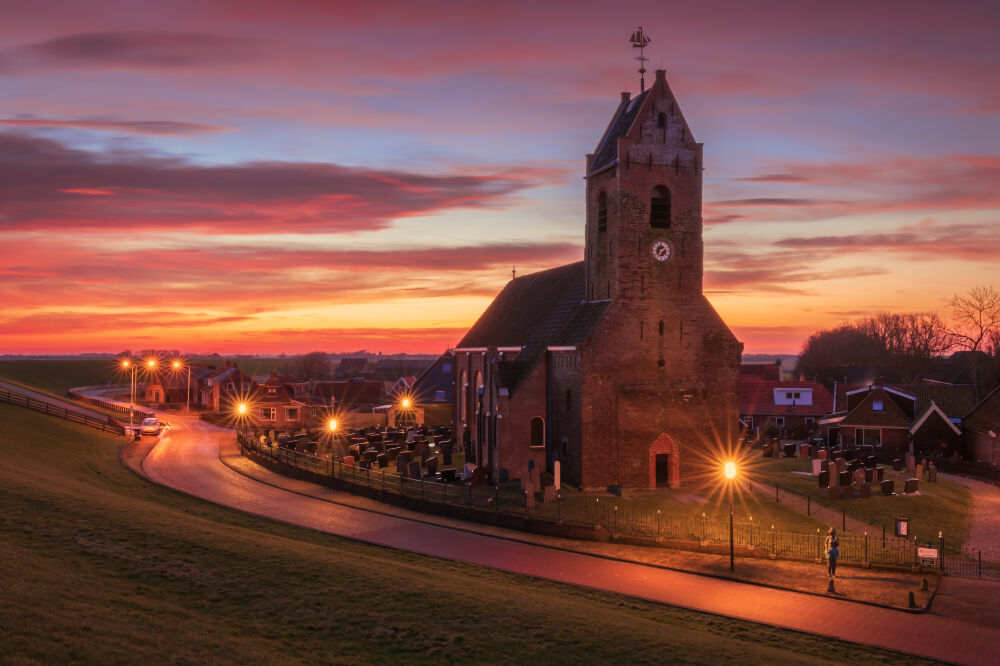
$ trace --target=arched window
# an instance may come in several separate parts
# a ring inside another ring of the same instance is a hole
[[[650,220],[651,227],[669,229],[671,221],[671,194],[669,189],[663,186],[657,186],[654,190],[651,200],[650,209],[651,213]]]
[[[535,416],[530,423],[530,447],[544,447],[545,443],[545,426],[543,418]]]
[[[607,227],[607,198],[606,193],[602,191],[598,197],[597,226],[598,232],[601,233],[605,232]]]
[[[657,121],[657,127],[662,129],[666,127],[667,118],[666,120],[666,114],[662,112],[658,114]]]
[[[467,407],[468,403],[467,398],[469,389],[468,382],[468,376],[467,371],[463,370],[461,373],[460,382],[457,392],[459,397],[459,407],[458,412],[460,421],[465,421],[467,417]]]
[[[570,389],[567,389],[565,394],[566,404],[566,409],[567,413],[572,412],[572,394]]]
[[[477,401],[475,406],[477,411],[478,411],[481,405],[482,398],[483,380],[483,376],[481,372],[477,371],[475,379],[474,395],[478,396]]]

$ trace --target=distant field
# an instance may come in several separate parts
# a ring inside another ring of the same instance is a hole
[[[677,660],[689,663],[916,663],[914,658],[806,635],[347,541],[211,505],[145,482],[121,466],[117,458],[120,440],[0,403],[0,573],[4,596],[0,608],[0,663],[128,662],[325,663],[389,662],[548,663],[658,663]]]
[[[11,381],[37,388],[55,395],[64,396],[69,388],[108,383],[127,383],[129,379],[112,360],[10,360],[0,361],[0,379]],[[281,364],[284,359],[278,358],[241,358],[234,360],[241,369],[251,375],[262,375]],[[224,358],[209,357],[190,359],[194,363],[204,363],[221,367],[226,363]]]

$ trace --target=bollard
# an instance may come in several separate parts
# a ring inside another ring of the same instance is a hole
[[[915,596],[913,591],[908,591],[908,608],[913,609],[917,608],[915,600]]]
[[[617,503],[614,507],[614,526],[613,533],[617,539],[618,529],[618,508]]]
[[[658,508],[657,513],[657,538],[658,540],[662,539],[661,520],[661,512]]]
[[[927,592],[929,589],[928,581],[926,577],[921,580],[922,581],[920,589],[923,592]]]
[[[830,594],[836,594],[835,586],[834,581],[831,577],[828,582],[828,586],[827,593]]]

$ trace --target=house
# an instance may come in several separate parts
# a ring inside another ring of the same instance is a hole
[[[820,423],[830,429],[830,440],[849,448],[862,445],[871,445],[889,454],[901,454],[911,450],[918,455],[953,455],[960,450],[961,419],[975,405],[975,391],[973,386],[926,381],[918,384],[871,384],[867,386],[841,385],[836,387],[834,411]]]
[[[780,381],[782,378],[781,367],[782,363],[780,357],[772,363],[742,363],[739,368],[739,376],[741,381],[746,377],[755,377],[769,381]]]
[[[199,387],[199,403],[204,409],[215,412],[228,411],[234,409],[238,404],[247,400],[254,385],[252,378],[244,373],[230,361],[226,361],[225,366],[204,376]]]
[[[317,399],[325,404],[348,410],[369,410],[374,407],[386,404],[387,400],[387,388],[385,383],[381,381],[359,378],[354,378],[348,380],[318,381],[313,384],[313,393]]]
[[[634,98],[625,92],[593,154],[587,156],[585,175],[585,248],[583,261],[511,279],[454,350],[455,409],[452,430],[468,446],[471,457],[501,478],[522,476],[533,462],[535,469],[551,471],[559,460],[563,481],[584,489],[677,487],[701,471],[704,450],[737,438],[737,379],[742,347],[703,294],[702,178],[703,146],[696,141],[667,82],[664,70],[658,70],[653,84]]]
[[[806,381],[788,381],[766,380],[755,374],[740,374],[739,383],[739,407],[740,419],[747,432],[759,437],[771,424],[783,435],[803,438],[817,429],[819,421],[832,411],[833,396],[822,384]]]
[[[251,412],[249,416],[255,427],[274,429],[293,429],[304,428],[311,424],[313,416],[311,406],[304,401],[296,398],[286,382],[273,371],[266,381],[255,385],[248,402]]]
[[[161,370],[147,380],[143,397],[146,404],[155,405],[161,407],[177,407],[189,404],[195,406],[199,405],[199,389],[205,377],[213,374],[216,370],[215,366],[201,365],[184,366],[175,370],[171,366]]]
[[[1000,468],[1000,386],[997,386],[962,419],[961,428],[963,432],[964,450],[966,456],[974,460],[988,464],[996,468]]]
[[[448,350],[428,367],[416,378],[411,391],[415,404],[423,411],[423,423],[427,425],[450,425],[454,405],[454,351]]]

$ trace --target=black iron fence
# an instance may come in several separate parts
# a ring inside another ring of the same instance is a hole
[[[109,418],[101,418],[80,413],[55,404],[40,400],[12,391],[0,388],[0,401],[30,409],[34,411],[50,415],[103,431],[121,435],[125,434],[124,427]]]
[[[566,502],[558,494],[555,501],[543,502],[544,494],[540,493],[531,498],[517,485],[474,487],[468,484],[409,478],[386,470],[344,464],[331,458],[312,455],[263,443],[246,432],[237,434],[242,451],[279,464],[279,471],[303,471],[316,481],[349,491],[436,513],[450,513],[464,518],[497,523],[545,533],[649,544],[668,544],[682,548],[729,547],[731,530],[727,521],[670,517],[656,511],[623,507],[598,497],[576,497]],[[984,569],[980,554],[943,543],[932,544],[891,536],[880,538],[866,535],[840,534],[840,561],[891,567],[916,567],[936,569],[944,573],[966,576],[983,576]],[[741,555],[789,559],[822,560],[825,556],[825,533],[807,534],[793,533],[755,523],[735,523],[733,527],[733,541]]]

